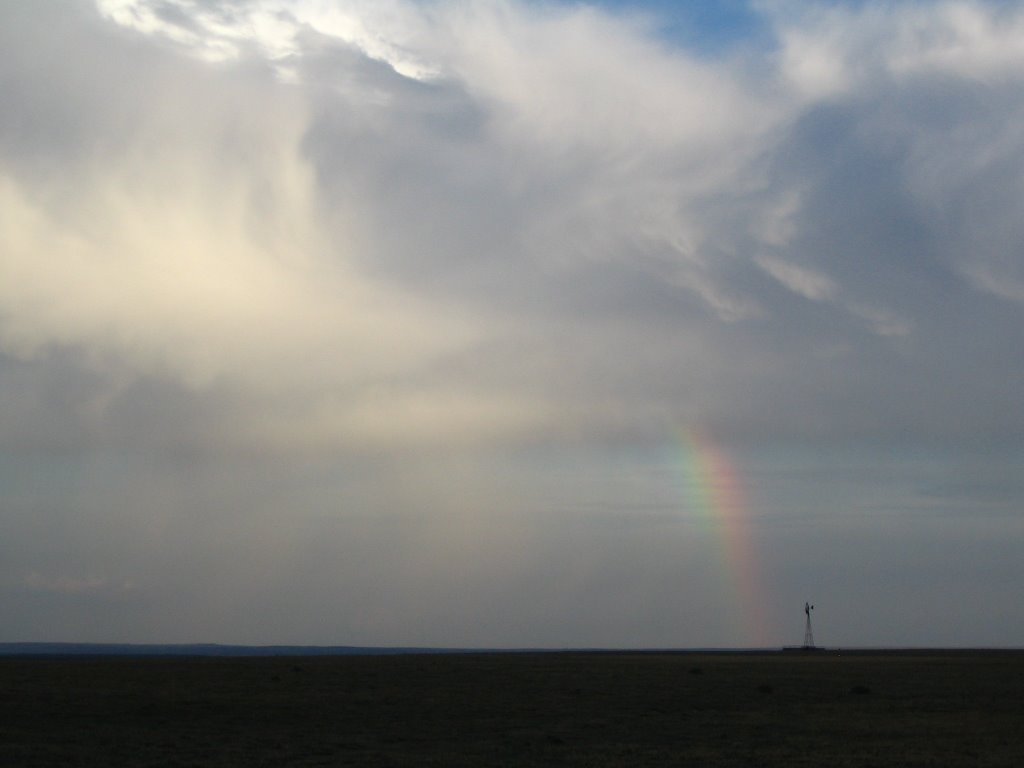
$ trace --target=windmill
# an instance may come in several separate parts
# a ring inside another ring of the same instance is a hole
[[[806,650],[815,649],[811,620],[811,613],[814,609],[814,606],[806,602],[805,603],[805,611],[806,619],[804,639],[802,648]]]

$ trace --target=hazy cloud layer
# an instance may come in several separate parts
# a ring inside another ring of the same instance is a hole
[[[716,52],[671,45],[650,15],[563,3],[297,0],[85,0],[13,4],[0,11],[0,385],[0,433],[9,473],[39,465],[50,480],[23,479],[5,503],[8,519],[40,514],[52,522],[78,504],[78,532],[129,530],[143,553],[166,538],[218,584],[189,626],[215,620],[226,595],[280,592],[280,601],[307,588],[322,602],[338,579],[353,585],[353,602],[329,628],[370,642],[563,643],[629,642],[624,626],[651,626],[644,642],[671,642],[679,622],[659,626],[637,595],[715,579],[698,557],[701,542],[670,522],[678,503],[650,455],[693,426],[752,453],[751,477],[774,445],[835,446],[971,446],[970,460],[944,453],[925,468],[901,454],[907,483],[886,504],[923,504],[938,466],[969,482],[987,445],[1000,479],[1018,468],[1024,350],[1024,13],[1009,3],[757,3],[767,33]],[[12,594],[107,601],[107,607],[164,602],[193,575],[169,558],[151,584],[123,547],[68,546],[83,562],[63,566],[60,552],[32,546],[1,578]],[[818,534],[835,546],[845,533],[781,533],[767,521],[817,494],[788,466],[783,485],[762,495],[765,529],[753,533],[777,563]],[[223,530],[250,505],[245,534],[269,558],[266,572],[225,562],[199,542],[221,540],[229,560],[245,549]],[[586,499],[666,512],[614,538]],[[568,491],[535,462],[540,449],[560,457],[579,453],[598,471],[571,470]],[[998,499],[1002,541],[1012,540],[1022,489],[1014,485]],[[192,471],[160,469],[170,460],[211,467],[195,496],[175,489]],[[192,532],[180,520],[151,528],[175,510],[216,510]],[[931,574],[942,558],[925,531],[916,574]],[[321,544],[339,514],[359,546]],[[727,643],[743,630],[722,624],[694,642]],[[561,585],[539,606],[516,602],[543,583]],[[867,472],[835,503],[840,509],[872,482]],[[263,472],[285,491],[249,496]],[[494,604],[491,630],[473,630],[475,612]],[[329,478],[350,462],[361,468],[340,488]],[[605,611],[565,611],[586,593]],[[715,602],[695,587],[686,597],[698,612]],[[125,487],[111,500],[89,473]],[[360,599],[375,583],[385,594],[373,609]],[[298,508],[288,535],[279,526],[288,506]],[[239,638],[265,637],[255,626],[236,630]],[[442,595],[468,589],[452,608]],[[839,458],[815,482],[829,483]],[[698,558],[679,566],[672,550]]]

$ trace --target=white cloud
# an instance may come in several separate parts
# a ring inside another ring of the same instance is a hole
[[[790,263],[780,259],[762,255],[755,258],[757,265],[763,269],[791,291],[814,301],[825,301],[834,297],[837,289],[833,281],[827,277],[807,268]]]
[[[902,76],[945,74],[980,80],[1017,78],[1024,63],[1024,15],[1011,8],[996,9],[986,4],[974,2],[944,2],[935,4],[919,4],[906,14],[898,29],[898,35],[888,54],[888,65],[894,74]]]
[[[730,415],[733,397],[774,414],[790,371],[812,367],[806,349],[849,349],[864,328],[888,339],[928,338],[937,321],[932,286],[945,279],[1013,299],[1020,267],[1010,255],[1017,233],[1000,170],[1020,161],[1022,141],[1015,122],[967,112],[957,96],[986,71],[1011,79],[1012,38],[1019,15],[972,3],[946,3],[932,16],[919,6],[766,5],[780,48],[744,51],[745,58],[700,58],[653,40],[643,27],[583,5],[475,3],[100,0],[103,18],[139,36],[129,45],[120,33],[80,58],[82,71],[111,72],[102,56],[137,59],[135,85],[110,79],[80,93],[67,132],[35,154],[61,153],[61,173],[28,164],[15,146],[0,165],[1,341],[8,354],[43,359],[54,350],[76,350],[123,386],[133,376],[168,380],[227,407],[245,425],[229,440],[291,445],[483,443],[623,425]],[[73,87],[40,68],[32,104],[45,115]],[[864,387],[884,386],[884,359],[871,359]],[[1007,118],[1018,111],[1011,87],[996,102]],[[977,188],[990,191],[994,202],[977,206]],[[929,74],[954,85],[936,90]]]
[[[256,167],[228,167],[164,145],[160,162],[128,163],[121,169],[104,168],[102,176],[78,178],[68,201],[46,201],[7,177],[0,180],[0,269],[3,275],[0,302],[7,312],[1,336],[8,351],[37,356],[51,346],[81,347],[102,358],[112,356],[144,374],[175,376],[190,386],[204,388],[220,380],[259,390],[304,389],[308,377],[328,387],[402,372],[471,341],[475,332],[454,315],[362,277],[352,270],[346,249],[358,246],[341,240],[336,226],[329,244],[311,214],[307,173],[295,157],[261,157],[257,162],[272,178],[270,189],[260,189]]]
[[[356,48],[372,58],[386,63],[403,75],[416,79],[427,79],[437,74],[432,66],[410,49],[411,42],[421,34],[424,23],[423,14],[415,4],[398,0],[351,1],[344,3],[327,0],[251,0],[247,2],[206,3],[199,0],[164,0],[157,4],[150,0],[96,0],[100,12],[117,23],[150,35],[159,35],[210,62],[230,61],[256,49],[290,77],[293,73],[290,60],[303,52],[299,37],[311,32]]]
[[[774,21],[779,39],[780,74],[801,98],[811,101],[854,95],[868,84],[891,78],[904,81],[908,78],[946,76],[981,81],[1016,80],[1024,59],[1024,17],[1017,8],[974,0],[942,0],[938,2],[864,3],[856,6],[794,2],[764,3]]]

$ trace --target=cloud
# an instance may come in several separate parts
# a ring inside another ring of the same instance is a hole
[[[1001,352],[1020,340],[1019,180],[1024,148],[1013,9],[972,2],[896,6],[769,3],[760,7],[778,46],[696,56],[650,36],[649,26],[584,5],[368,3],[105,0],[61,18],[45,10],[11,16],[37,41],[32,49],[7,33],[5,98],[18,108],[2,123],[0,165],[0,342],[5,354],[45,377],[48,360],[79,367],[89,395],[79,410],[114,434],[141,420],[166,427],[160,409],[178,413],[176,433],[231,446],[479,445],[608,434],[646,436],[691,421],[737,432],[886,430],[891,419],[865,410],[865,402],[917,432],[993,429],[991,396],[999,412],[1012,413],[998,378],[1019,368]],[[38,53],[60,37],[77,52],[74,71]],[[912,381],[949,382],[919,399]]]
[[[1020,615],[985,616],[990,597],[1018,583],[1019,498],[1024,281],[1020,208],[1024,170],[1024,82],[1019,65],[1020,9],[999,3],[758,3],[759,35],[699,54],[635,16],[578,3],[261,0],[85,0],[6,4],[0,12],[0,519],[2,624],[23,637],[97,640],[699,646],[798,642],[808,582],[851,613],[821,627],[841,643],[1002,642],[1021,627]],[[749,520],[729,520],[761,559],[759,603],[770,617],[796,612],[793,635],[768,626],[756,637],[732,608],[721,537],[728,530],[686,505],[681,450],[680,431],[695,426],[720,443],[749,499]],[[918,625],[877,604],[897,581],[899,602],[923,605]],[[972,612],[965,623],[927,595],[956,593]]]
[[[5,284],[1,299],[11,315],[3,334],[5,345],[16,354],[33,357],[50,345],[82,347],[100,357],[109,355],[135,366],[144,374],[175,376],[189,386],[204,388],[223,376],[260,389],[294,385],[296,369],[340,383],[398,371],[467,341],[473,334],[452,321],[431,332],[423,327],[416,300],[385,291],[345,270],[344,264],[317,264],[325,248],[285,194],[253,205],[257,191],[246,187],[247,179],[231,180],[225,168],[209,174],[189,167],[189,158],[167,159],[174,170],[148,167],[138,185],[107,169],[105,179],[84,179],[79,198],[69,206],[37,204],[9,178],[1,186]]]
[[[755,259],[756,264],[790,290],[806,298],[816,301],[822,301],[830,299],[836,294],[835,284],[825,276],[799,266],[766,256],[760,256]]]
[[[46,576],[32,571],[23,578],[23,586],[30,590],[69,596],[87,596],[96,597],[111,596],[115,597],[123,593],[130,593],[134,588],[131,582],[116,583],[105,577],[97,576],[74,577],[60,576]]]
[[[287,409],[306,397],[315,411],[321,398],[399,378],[469,346],[479,337],[481,323],[468,314],[374,278],[358,268],[359,224],[341,208],[326,213],[317,199],[315,170],[303,156],[303,134],[309,119],[303,102],[261,75],[230,74],[208,78],[204,68],[159,52],[117,51],[120,41],[89,38],[90,29],[75,29],[82,67],[103,72],[109,58],[138,56],[133,81],[109,81],[74,96],[80,116],[66,116],[59,134],[41,137],[18,135],[21,125],[68,108],[61,100],[74,86],[71,76],[49,82],[48,64],[23,47],[12,46],[13,68],[22,76],[8,85],[13,100],[25,103],[22,118],[5,123],[8,146],[0,172],[0,305],[3,309],[0,344],[13,357],[38,360],[63,350],[77,352],[90,370],[110,373],[112,387],[121,390],[142,378],[168,379],[204,398],[231,391],[242,410],[267,405]],[[44,162],[62,156],[59,166]]]
[[[237,59],[253,52],[270,60],[279,73],[291,78],[290,60],[303,54],[302,44],[297,38],[310,32],[355,48],[371,58],[386,63],[402,75],[422,79],[434,74],[430,66],[420,62],[413,46],[424,24],[425,15],[414,3],[391,1],[334,3],[323,0],[257,0],[253,2],[204,3],[199,0],[165,0],[156,4],[145,0],[96,0],[100,13],[117,23],[149,35],[159,36],[207,61],[222,62]]]
[[[803,97],[813,100],[848,96],[883,78],[907,83],[919,78],[949,77],[979,83],[1015,81],[1024,52],[1019,40],[1022,22],[1018,11],[1008,4],[962,0],[942,0],[938,2],[827,4],[772,2],[763,4],[773,21],[780,45],[779,52],[780,73]]]

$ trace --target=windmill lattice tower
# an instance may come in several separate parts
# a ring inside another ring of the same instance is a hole
[[[811,612],[814,608],[814,606],[805,602],[805,610],[806,620],[803,647],[808,649],[815,647],[812,628],[811,617]]]

